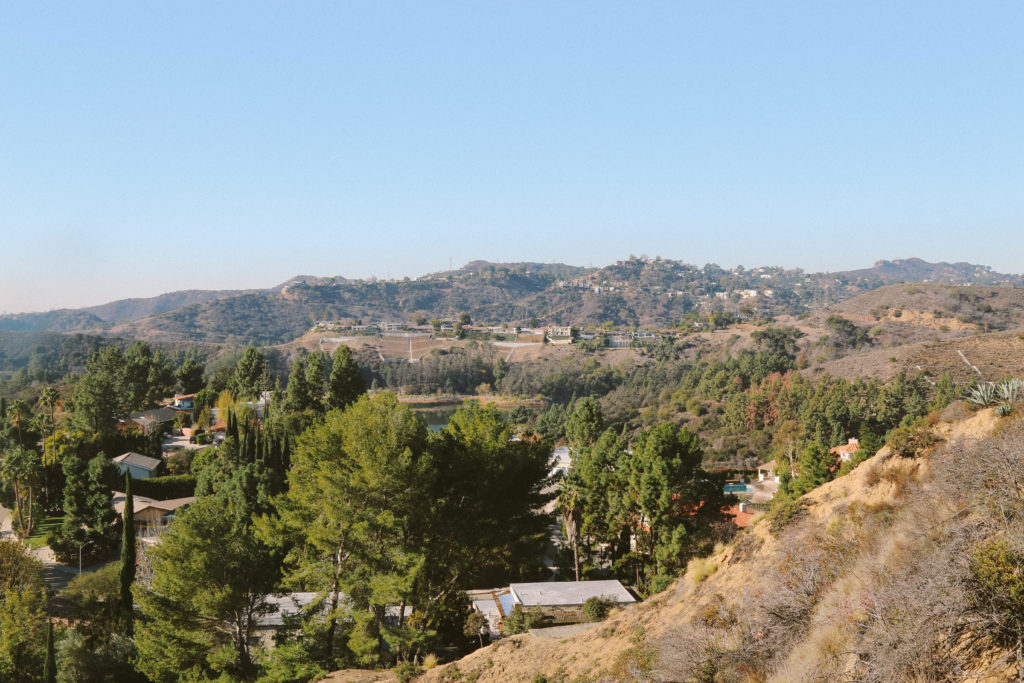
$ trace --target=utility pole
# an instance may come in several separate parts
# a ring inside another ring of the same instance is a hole
[[[91,540],[86,542],[79,545],[79,561],[78,574],[81,575],[82,571],[82,550],[85,546],[94,543]]]

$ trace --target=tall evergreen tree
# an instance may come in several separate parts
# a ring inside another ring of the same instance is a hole
[[[571,448],[577,451],[593,444],[605,429],[602,411],[597,400],[592,397],[585,397],[576,402],[571,414],[566,421],[565,426],[566,437]]]
[[[306,358],[306,383],[309,399],[309,408],[320,414],[324,411],[324,401],[326,390],[326,380],[327,380],[324,354],[318,351],[314,351]]]
[[[264,373],[267,365],[266,358],[255,347],[248,347],[239,362],[232,379],[232,387],[235,395],[240,399],[257,398],[263,390]]]
[[[288,476],[289,490],[278,503],[279,518],[262,520],[259,534],[270,543],[290,545],[288,582],[319,591],[325,609],[312,617],[323,642],[319,650],[326,666],[335,666],[341,628],[351,629],[348,645],[365,665],[390,660],[396,653],[388,643],[401,644],[407,626],[390,624],[385,615],[386,605],[414,604],[414,579],[424,560],[418,532],[426,507],[425,475],[427,430],[423,422],[389,393],[371,399],[364,397],[347,411],[331,411],[324,422],[301,435]]]
[[[56,677],[57,671],[56,666],[55,651],[53,639],[53,623],[48,618],[47,623],[47,628],[43,677],[44,683],[56,683]]]
[[[138,652],[138,669],[153,681],[206,680],[252,680],[256,673],[253,646],[261,616],[270,611],[267,599],[277,584],[280,562],[253,534],[247,505],[240,506],[225,485],[227,499],[218,494],[199,497],[161,537],[161,542],[146,552],[152,563],[153,575],[149,589],[137,593],[140,617],[135,629]]]
[[[130,472],[125,472],[125,499],[122,522],[122,540],[120,574],[121,603],[126,633],[130,635],[133,631],[134,619],[134,610],[132,592],[132,586],[135,580],[136,562],[136,547],[134,513],[134,504],[132,488],[132,478]]]
[[[67,480],[64,492],[64,520],[51,546],[62,562],[77,559],[79,545],[87,548],[83,554],[101,557],[115,548],[117,539],[115,529],[116,515],[111,507],[111,487],[117,480],[116,468],[102,452],[86,463],[74,455],[65,460],[64,471]]]
[[[294,412],[302,412],[312,407],[311,391],[307,379],[307,366],[305,357],[299,356],[294,360],[286,388],[285,401],[286,410]]]
[[[106,435],[112,433],[117,420],[127,415],[129,408],[129,401],[123,388],[122,373],[124,366],[124,355],[117,346],[105,346],[91,356],[86,363],[86,372],[76,384],[74,392],[74,416],[77,423],[83,430],[93,433]]]
[[[341,344],[334,353],[328,387],[328,407],[332,409],[342,409],[355,402],[366,390],[358,367],[352,357],[351,349],[347,346]]]
[[[199,391],[203,388],[203,381],[204,367],[191,357],[187,357],[175,372],[175,376],[182,389],[186,393],[195,393]]]

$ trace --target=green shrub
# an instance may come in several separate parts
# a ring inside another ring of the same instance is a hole
[[[805,503],[800,499],[796,499],[784,497],[777,497],[776,502],[767,516],[770,532],[776,536],[784,529],[792,523],[801,517],[805,510]]]
[[[1001,635],[1019,634],[1024,628],[1024,572],[1020,571],[1024,563],[1024,554],[1003,540],[990,540],[978,546],[971,557],[970,568],[974,598],[977,605],[984,608],[995,609],[1002,617],[1005,632]]]
[[[541,624],[544,618],[542,610],[536,607],[525,610],[517,603],[509,615],[503,620],[501,629],[503,634],[507,636],[523,633]]]
[[[936,443],[937,437],[929,430],[927,420],[923,418],[908,425],[902,425],[892,430],[888,436],[887,443],[891,450],[892,454],[901,457],[913,457]]]
[[[196,477],[192,475],[172,475],[166,476],[132,480],[136,495],[144,496],[158,500],[164,500],[194,496],[196,483]]]
[[[391,670],[400,683],[407,683],[416,677],[424,673],[424,669],[412,661],[406,661],[400,663]]]
[[[694,397],[686,401],[685,405],[685,409],[692,414],[696,416],[702,416],[708,412],[703,402],[698,398]]]
[[[613,599],[602,597],[591,597],[586,600],[583,606],[582,610],[588,621],[593,622],[603,621],[617,604]]]

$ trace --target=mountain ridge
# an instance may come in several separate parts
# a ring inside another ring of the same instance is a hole
[[[987,266],[964,263],[930,263],[918,258],[877,261],[871,268],[827,273],[809,273],[772,266],[726,269],[710,263],[700,268],[677,260],[632,258],[598,268],[587,268],[560,263],[471,261],[458,269],[427,274],[415,279],[356,279],[299,275],[266,289],[232,290],[182,290],[153,297],[123,299],[96,306],[0,316],[0,330],[75,332],[90,330],[149,339],[272,344],[291,340],[322,319],[371,319],[410,320],[417,316],[445,318],[469,312],[474,320],[527,324],[535,320],[547,324],[669,327],[690,313],[719,309],[754,312],[766,315],[792,314],[850,298],[858,293],[898,282],[943,283],[953,285],[1024,285],[1023,276],[998,273]]]

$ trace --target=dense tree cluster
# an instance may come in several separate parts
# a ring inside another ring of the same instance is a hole
[[[714,540],[717,527],[728,520],[722,477],[709,474],[702,467],[703,451],[695,434],[666,423],[639,433],[630,443],[610,429],[599,432],[603,419],[594,401],[581,401],[568,421],[574,465],[560,485],[559,507],[573,551],[575,575],[581,575],[581,563],[593,570],[607,567],[643,591],[656,592],[677,576],[689,558],[702,551]]]
[[[485,582],[528,576],[537,569],[546,539],[548,520],[538,511],[549,497],[541,492],[549,481],[549,449],[541,442],[510,441],[510,428],[494,409],[471,408],[458,412],[440,433],[432,437],[419,417],[397,402],[393,394],[364,397],[344,411],[333,411],[299,439],[288,476],[289,488],[277,501],[277,513],[260,520],[263,537],[287,550],[286,583],[319,593],[324,608],[309,615],[304,656],[330,667],[349,661],[364,665],[387,663],[461,639],[465,610],[460,591]]]

